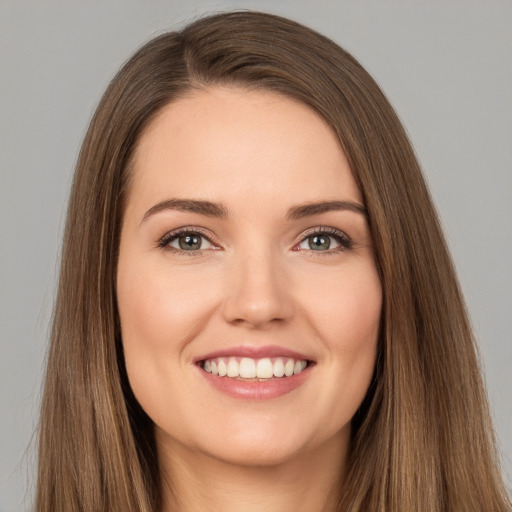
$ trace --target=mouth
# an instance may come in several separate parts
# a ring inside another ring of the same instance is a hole
[[[314,363],[305,359],[286,357],[266,357],[262,358],[240,357],[232,357],[221,357],[209,358],[198,362],[200,367],[206,372],[216,376],[245,381],[254,381],[265,382],[274,379],[288,378],[301,373],[309,366]]]
[[[301,387],[308,379],[315,361],[302,354],[281,347],[271,346],[264,347],[242,346],[217,351],[204,356],[196,360],[195,364],[207,383],[220,392],[233,398],[248,400],[267,400],[277,398]]]

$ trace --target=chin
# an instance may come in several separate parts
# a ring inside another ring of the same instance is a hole
[[[273,441],[264,440],[256,445],[252,445],[233,443],[228,450],[216,451],[211,455],[218,461],[233,465],[249,467],[269,467],[283,465],[297,457],[302,451],[298,448],[278,446]]]
[[[313,432],[305,431],[297,424],[294,430],[289,428],[285,429],[281,428],[271,429],[248,430],[233,432],[226,429],[221,436],[210,439],[200,447],[195,447],[206,455],[220,462],[232,465],[250,467],[274,467],[291,463],[303,459],[322,455],[326,449],[331,451],[342,445],[350,438],[350,427],[347,428],[328,438],[321,438]]]

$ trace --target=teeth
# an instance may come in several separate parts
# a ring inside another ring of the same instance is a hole
[[[239,368],[239,363],[234,358],[230,358],[227,365],[227,376],[230,377],[237,377],[240,375]]]
[[[275,362],[273,366],[273,373],[275,377],[281,377],[284,375],[285,371],[283,361],[280,357]]]
[[[220,377],[226,376],[227,372],[227,367],[226,363],[222,360],[220,360],[218,364],[218,373]]]
[[[270,379],[273,375],[273,366],[271,361],[269,358],[266,358],[258,360],[256,368],[257,368],[257,377],[259,378],[266,379]]]
[[[203,369],[208,372],[221,377],[227,376],[231,378],[250,379],[260,379],[267,380],[274,377],[278,378],[287,377],[301,373],[307,366],[307,361],[287,358],[264,358],[256,360],[251,358],[241,358],[232,357],[228,358],[217,358],[204,361]]]
[[[294,360],[290,359],[289,359],[284,366],[284,374],[288,377],[293,375],[294,373],[294,369],[295,365]]]
[[[256,369],[256,365],[254,360],[249,358],[242,358],[239,365],[239,373],[240,377],[245,378],[255,378],[257,375]]]
[[[294,365],[294,369],[293,373],[296,374],[301,373],[304,369],[306,366],[306,362],[304,361],[296,361]]]

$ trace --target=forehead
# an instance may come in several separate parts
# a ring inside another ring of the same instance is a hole
[[[169,195],[238,202],[262,198],[278,201],[313,201],[342,198],[361,202],[361,195],[340,144],[333,130],[321,116],[304,104],[274,92],[218,87],[195,92],[164,107],[142,135],[135,153],[130,195],[134,201],[148,203]]]

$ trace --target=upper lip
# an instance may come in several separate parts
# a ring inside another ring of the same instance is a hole
[[[195,359],[194,362],[196,363],[210,359],[222,357],[245,357],[254,359],[258,359],[276,357],[285,357],[293,359],[310,361],[313,360],[309,357],[296,351],[282,347],[273,345],[269,345],[267,346],[240,346],[221,349],[210,352]]]

